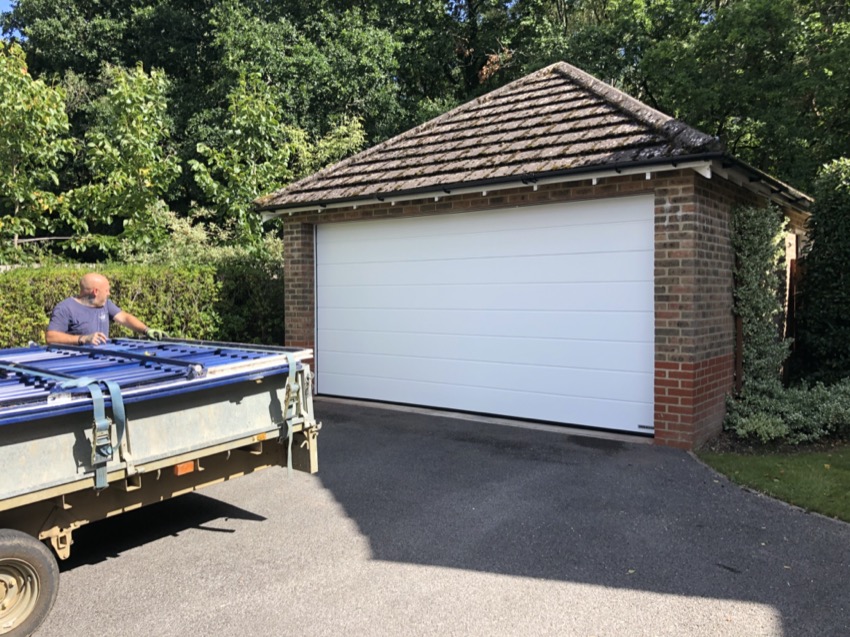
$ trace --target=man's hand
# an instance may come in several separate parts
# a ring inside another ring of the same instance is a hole
[[[78,337],[78,344],[83,345],[87,344],[96,345],[105,344],[108,340],[106,335],[100,332],[96,332],[96,333],[84,335]]]
[[[160,340],[168,337],[168,334],[162,330],[149,328],[145,332],[145,336],[153,340]]]

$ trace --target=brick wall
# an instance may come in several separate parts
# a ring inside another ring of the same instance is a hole
[[[285,264],[284,296],[285,302],[285,345],[289,346],[313,348],[315,331],[315,305],[314,226],[309,223],[290,222],[284,225]]]
[[[498,191],[441,197],[393,204],[387,202],[318,212],[298,212],[285,223],[285,263],[286,345],[314,347],[315,323],[314,224],[462,212],[647,193],[655,193],[655,442],[660,444],[692,449],[721,430],[726,394],[732,389],[734,378],[734,323],[731,311],[733,255],[729,235],[729,213],[737,201],[754,201],[748,192],[717,177],[708,180],[689,170],[665,172],[646,180],[645,174],[600,179],[595,185],[590,180]],[[321,354],[317,352],[316,364],[321,365]]]

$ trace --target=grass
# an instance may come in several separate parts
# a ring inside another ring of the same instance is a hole
[[[722,451],[704,450],[697,454],[704,462],[737,483],[813,512],[850,522],[850,441],[811,449],[803,449],[786,452]]]

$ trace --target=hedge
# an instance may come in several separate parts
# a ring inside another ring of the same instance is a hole
[[[819,173],[815,185],[815,202],[808,223],[810,247],[805,257],[804,275],[800,286],[801,304],[799,308],[795,365],[797,375],[810,381],[821,381],[829,385],[850,377],[850,242],[847,237],[850,232],[850,158],[842,158],[824,166]]]
[[[10,269],[0,274],[0,347],[24,346],[29,342],[44,343],[44,332],[53,307],[61,300],[77,293],[80,277],[86,272],[95,270],[105,275],[111,282],[111,298],[119,307],[137,316],[150,326],[165,330],[172,336],[185,338],[275,344],[283,344],[283,289],[282,266],[258,259],[234,258],[219,264],[170,267],[144,265],[62,266]],[[110,336],[130,336],[130,331],[113,324]]]

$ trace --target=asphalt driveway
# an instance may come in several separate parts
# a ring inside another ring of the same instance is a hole
[[[89,526],[76,533],[71,560],[64,564],[59,599],[39,637],[225,635],[263,636],[300,635],[366,635],[797,636],[850,635],[850,525],[813,515],[735,487],[684,452],[639,444],[575,436],[319,400],[315,410],[325,426],[320,436],[320,474],[313,476],[274,469]]]

